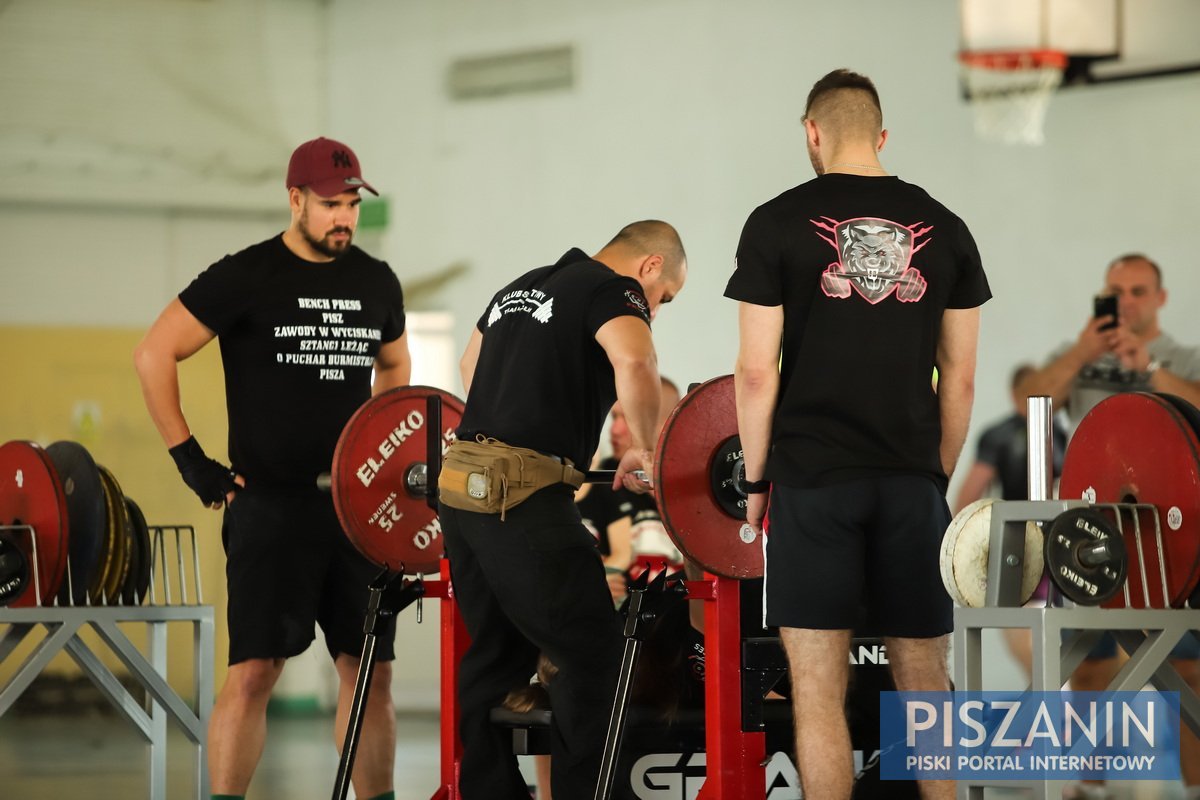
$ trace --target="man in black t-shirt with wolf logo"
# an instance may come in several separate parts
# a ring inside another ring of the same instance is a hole
[[[852,755],[844,708],[849,668],[847,655],[853,630],[885,637],[896,687],[905,691],[950,689],[946,660],[953,610],[937,567],[940,542],[950,519],[944,495],[967,431],[972,400],[980,305],[991,296],[974,241],[963,222],[920,188],[887,174],[877,157],[887,138],[877,92],[869,78],[841,69],[818,80],[808,96],[804,124],[809,154],[817,177],[756,208],[744,226],[726,296],[739,301],[739,352],[735,375],[739,431],[745,459],[748,523],[765,532],[766,624],[779,627],[789,663],[795,716],[797,764],[806,798],[849,798],[853,787]],[[938,781],[921,786],[924,797],[954,797],[954,782]]]

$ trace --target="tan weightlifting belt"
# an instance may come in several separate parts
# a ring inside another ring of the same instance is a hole
[[[456,441],[452,443],[442,463],[438,484],[440,501],[455,509],[491,514],[499,513],[502,521],[507,509],[517,506],[538,490],[559,483],[566,483],[578,489],[586,475],[573,466],[569,460],[560,460],[534,450],[511,446],[497,440],[479,435],[476,442]]]

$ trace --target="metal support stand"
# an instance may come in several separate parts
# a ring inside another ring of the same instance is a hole
[[[152,587],[147,606],[85,606],[0,608],[0,624],[9,626],[0,636],[0,663],[7,659],[36,627],[43,626],[47,632],[0,691],[0,716],[4,715],[58,653],[64,650],[141,736],[149,748],[148,799],[166,800],[166,743],[168,718],[176,723],[195,749],[193,772],[197,800],[210,796],[206,762],[206,736],[213,699],[212,667],[214,659],[215,622],[212,606],[201,604],[198,568],[194,569],[195,591],[188,592],[181,561],[177,576],[180,604],[172,604],[162,541],[165,528],[150,527],[155,543],[155,562],[163,577],[166,605],[159,604],[157,589]],[[189,705],[167,682],[167,624],[175,621],[193,625],[193,704]],[[112,672],[80,636],[80,630],[90,626],[146,692],[145,705],[134,699]],[[145,623],[147,631],[147,651],[144,655],[118,626],[122,623]],[[166,529],[192,533],[193,561],[195,567],[194,533],[188,525]]]
[[[459,779],[463,748],[457,729],[459,714],[457,690],[459,663],[469,644],[469,636],[457,607],[450,578],[449,560],[442,559],[440,563],[440,580],[428,583],[428,596],[440,598],[441,652],[441,688],[440,742],[441,764],[439,785],[431,800],[459,800]]]
[[[766,735],[762,730],[746,731],[743,726],[742,665],[742,644],[740,622],[740,582],[736,579],[706,574],[706,581],[689,582],[688,589],[693,598],[709,601],[705,607],[705,653],[706,657],[705,708],[706,777],[696,800],[759,800],[766,796]]]
[[[677,574],[669,577],[662,571],[652,581],[648,581],[649,571],[643,573],[628,587],[629,599],[624,634],[626,639],[594,798],[598,800],[609,800],[613,788],[614,770],[618,758],[627,721],[627,715],[631,686],[642,646],[649,627],[658,618],[669,592],[673,594],[686,594],[686,588]]]
[[[363,722],[363,711],[375,667],[375,653],[377,645],[377,630],[382,619],[396,614],[414,602],[418,602],[425,594],[424,582],[420,578],[410,581],[401,574],[395,574],[385,569],[369,585],[370,593],[364,627],[364,640],[348,722],[332,796],[333,800],[345,800],[348,794],[352,771]]]
[[[1029,628],[1032,638],[1033,691],[1058,691],[1106,630],[1111,631],[1130,656],[1107,691],[1137,691],[1148,682],[1160,690],[1179,692],[1181,717],[1193,732],[1200,736],[1200,699],[1167,661],[1171,650],[1189,630],[1200,629],[1200,620],[1195,610],[1171,609],[1109,609],[1078,607],[1070,608],[956,608],[953,639],[955,685],[960,691],[982,691],[982,631],[991,628]],[[1034,800],[1058,800],[1066,782],[1054,780],[1009,780],[989,782],[960,780],[959,800],[982,800],[985,786],[1027,789]]]
[[[1049,500],[1053,451],[1050,431],[1052,412],[1049,397],[1029,397],[1028,402],[1028,460],[1030,501],[1002,501],[992,505],[987,589],[984,608],[956,607],[953,639],[955,687],[960,691],[983,690],[982,631],[991,628],[1029,628],[1032,640],[1032,691],[1058,691],[1106,631],[1111,631],[1130,657],[1107,691],[1136,691],[1149,682],[1161,691],[1179,691],[1181,718],[1200,736],[1200,699],[1168,662],[1170,651],[1189,630],[1200,630],[1200,614],[1191,609],[1108,609],[1065,603],[1063,607],[1022,608],[1020,592],[1026,521],[1047,522],[1068,509],[1092,506],[1083,500]],[[1022,789],[1035,800],[1059,800],[1066,782],[1061,780],[1007,780],[959,780],[957,794],[959,800],[982,800],[988,786]],[[1115,512],[1117,527],[1123,531],[1122,510],[1133,511],[1132,521],[1137,527],[1139,506],[1131,504],[1107,504]],[[1148,582],[1142,574],[1143,597],[1150,597]],[[1135,527],[1139,547],[1142,531]]]

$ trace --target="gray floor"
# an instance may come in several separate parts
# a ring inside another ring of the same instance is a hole
[[[147,797],[147,751],[128,725],[112,716],[72,717],[8,715],[0,718],[0,800],[134,800]],[[323,717],[271,718],[267,746],[247,800],[326,800],[331,797],[338,764],[331,737],[332,719]],[[438,723],[435,716],[401,717],[397,724],[396,800],[429,800],[438,785]],[[168,741],[167,796],[173,800],[197,796],[192,769],[194,751],[182,735],[172,732]]]
[[[135,800],[147,796],[147,757],[145,748],[126,723],[107,713],[65,717],[46,714],[10,714],[0,718],[0,800]],[[331,719],[326,717],[271,718],[267,747],[247,800],[324,800],[331,797],[338,762],[331,741]],[[430,800],[439,783],[438,720],[433,716],[400,716],[397,727],[396,800]],[[172,730],[168,743],[167,794],[170,800],[196,798],[193,768],[194,752],[182,736]],[[1123,800],[1176,800],[1183,797],[1179,786],[1145,782],[1114,785],[1115,795]],[[646,793],[653,800],[686,800],[679,791],[662,793],[662,789]],[[986,797],[1007,800],[1027,794],[989,789]],[[794,800],[794,793],[774,790],[769,800]]]

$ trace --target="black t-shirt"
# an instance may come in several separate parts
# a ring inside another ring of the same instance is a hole
[[[928,474],[945,490],[947,480],[939,460],[940,416],[932,375],[943,310],[981,306],[991,295],[975,244],[964,222],[917,186],[896,178],[827,174],[790,190],[754,210],[745,224],[725,296],[758,305],[784,307],[780,394],[774,421],[766,478],[786,485],[812,486],[880,474]]]
[[[1001,500],[1020,500],[1028,498],[1028,479],[1027,422],[1025,417],[1015,413],[1005,419],[985,429],[979,436],[975,460],[995,468],[1001,491]],[[1058,477],[1061,473],[1068,435],[1056,419],[1052,426],[1053,460],[1053,476]]]
[[[613,491],[608,483],[594,484],[584,497],[577,504],[584,525],[596,536],[601,553],[607,556],[612,553],[608,535],[608,526],[626,517],[631,518],[631,548],[634,559],[644,556],[662,556],[670,564],[680,563],[679,553],[665,530],[653,493],[637,494],[623,488]],[[602,460],[597,467],[601,470],[615,470],[620,461],[610,456]]]
[[[248,485],[313,487],[317,475],[330,469],[337,440],[348,418],[370,397],[372,368],[381,344],[401,337],[406,324],[399,280],[385,262],[373,259],[355,246],[335,262],[309,262],[297,256],[277,236],[214,263],[178,295],[183,305],[203,324],[217,334],[223,363],[229,424],[229,452],[233,470],[246,477]]]
[[[583,524],[596,538],[600,552],[606,556],[612,554],[607,531],[608,525],[620,517],[617,511],[615,494],[607,484],[599,483],[591,485],[584,497],[576,503]],[[602,460],[596,467],[601,470],[616,469],[617,461],[609,457]]]
[[[478,433],[511,444],[570,459],[576,465],[588,465],[598,444],[603,423],[616,398],[613,368],[594,335],[605,323],[619,316],[635,316],[650,324],[648,305],[638,281],[622,276],[574,248],[553,265],[532,270],[495,293],[477,326],[483,337],[458,437],[473,441]]]

